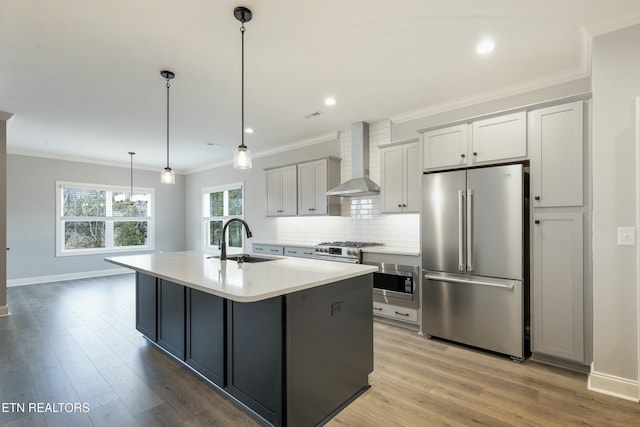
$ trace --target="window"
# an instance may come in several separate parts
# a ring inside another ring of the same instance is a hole
[[[218,187],[206,188],[202,190],[203,198],[203,211],[204,249],[217,249],[219,244],[223,225],[232,218],[243,218],[244,208],[243,183],[238,183]],[[243,235],[242,224],[235,222],[228,226],[226,240],[228,247],[238,248],[243,249]]]
[[[56,256],[80,255],[110,252],[118,252],[153,249],[153,189],[134,188],[133,195],[129,188],[64,182],[57,182],[57,201],[56,205],[57,229]]]

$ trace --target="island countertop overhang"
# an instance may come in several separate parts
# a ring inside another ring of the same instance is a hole
[[[182,251],[110,257],[104,258],[108,262],[150,275],[238,302],[254,302],[324,285],[338,281],[375,272],[378,267],[367,265],[353,264],[302,258],[278,257],[270,261],[257,263],[238,263],[232,260],[222,261],[211,257],[215,253],[206,251]]]

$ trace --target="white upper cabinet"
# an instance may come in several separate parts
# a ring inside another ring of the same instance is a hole
[[[423,157],[423,169],[425,170],[449,167],[463,166],[467,164],[467,136],[468,124],[460,125],[442,128],[426,132],[422,135]]]
[[[520,159],[525,159],[527,155],[527,116],[525,111],[475,121],[470,124],[464,124],[442,128],[426,132],[422,136],[422,146],[423,170],[429,170],[472,166],[476,164],[487,164]]]
[[[526,157],[527,153],[527,138],[526,111],[504,115],[476,121],[472,123],[471,154],[471,164],[499,161]]]
[[[385,213],[408,212],[420,212],[420,185],[421,181],[420,158],[420,147],[417,141],[403,144],[384,147],[380,149],[381,165],[381,210]]]
[[[583,206],[583,101],[578,101],[570,103],[537,110],[530,112],[531,160],[531,167],[533,207]]]
[[[297,166],[293,165],[274,169],[266,170],[266,182],[267,216],[274,216],[297,215]]]
[[[340,174],[339,161],[334,158],[328,158],[298,164],[298,215],[340,215],[340,204],[339,197],[335,196],[327,196],[326,192],[340,183]]]

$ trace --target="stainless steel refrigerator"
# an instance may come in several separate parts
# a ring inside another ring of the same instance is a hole
[[[528,291],[525,279],[525,228],[527,211],[525,197],[525,169],[521,163],[501,166],[488,167],[424,174],[422,185],[423,196],[422,203],[422,332],[426,335],[442,338],[505,354],[517,359],[524,359],[528,352],[528,343],[525,339],[525,324],[528,313]]]

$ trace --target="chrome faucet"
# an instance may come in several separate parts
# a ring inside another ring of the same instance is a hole
[[[222,231],[219,244],[219,248],[221,252],[220,257],[220,261],[226,261],[227,257],[226,252],[226,242],[225,237],[228,226],[233,222],[240,222],[244,226],[246,233],[247,238],[252,238],[252,233],[247,223],[243,220],[239,218],[232,218],[224,225]]]

